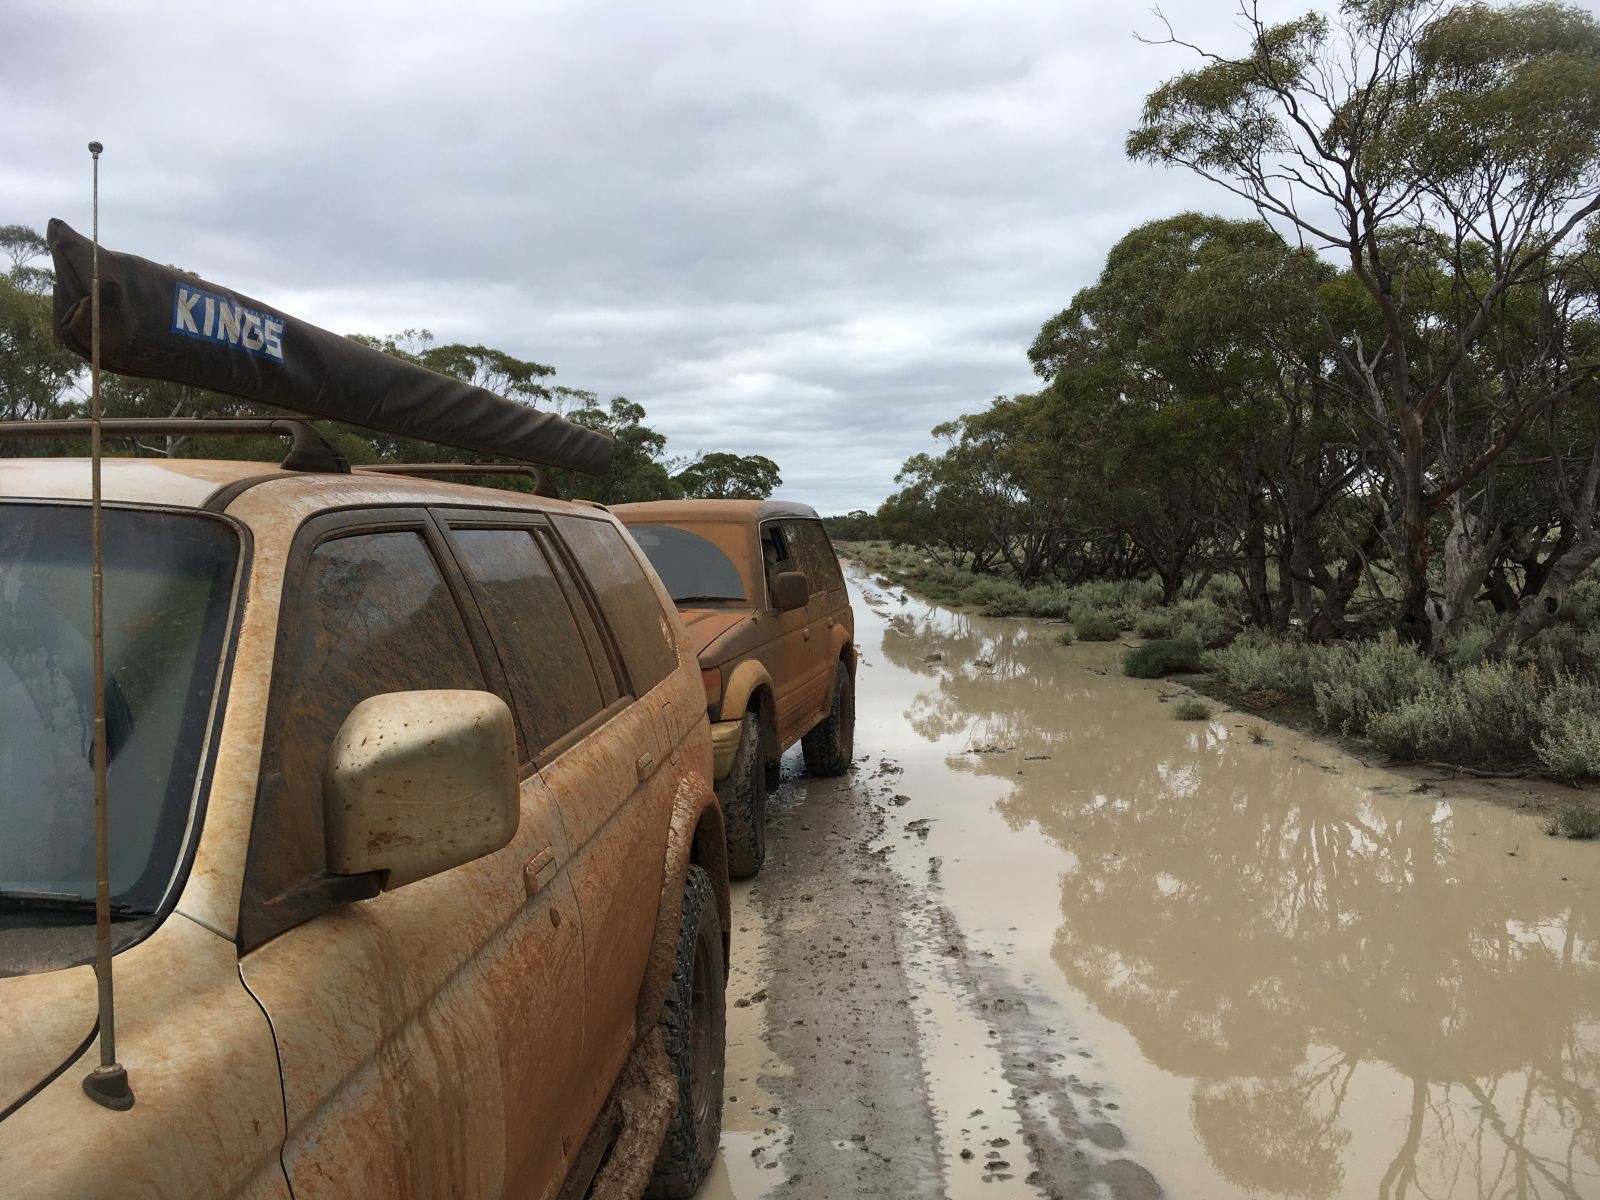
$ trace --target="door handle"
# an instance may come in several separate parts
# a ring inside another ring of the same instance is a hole
[[[636,765],[638,778],[642,781],[648,778],[655,769],[655,760],[653,754],[646,752],[637,758]]]
[[[546,881],[540,877],[555,867],[555,862],[552,847],[546,844],[524,866],[525,893],[530,897],[537,893]]]

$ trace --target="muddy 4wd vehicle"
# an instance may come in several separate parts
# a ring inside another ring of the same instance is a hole
[[[103,462],[104,685],[91,685],[91,467],[83,459],[0,459],[0,1192],[17,1197],[594,1197],[689,1196],[719,1147],[729,915],[725,855],[699,667],[666,592],[617,521],[597,506],[351,467],[304,423],[105,422],[115,436],[292,433],[297,444],[284,464],[121,457]],[[106,365],[306,411],[334,411],[382,430],[579,470],[604,471],[610,441],[463,383],[391,359],[193,277],[101,249]],[[85,344],[87,246],[55,222],[57,337],[77,350]],[[90,723],[104,700],[110,856],[97,851]],[[96,891],[99,872],[109,875],[113,999],[96,991]],[[70,432],[27,421],[0,424],[0,448],[18,438]]]
[[[715,774],[727,832],[730,875],[743,879],[757,874],[765,858],[765,804],[783,752],[799,739],[807,769],[812,775],[839,775],[848,771],[853,757],[855,656],[853,615],[840,566],[819,517],[809,506],[783,501],[697,500],[617,505],[613,510],[637,540],[677,604],[699,658],[712,728]]]

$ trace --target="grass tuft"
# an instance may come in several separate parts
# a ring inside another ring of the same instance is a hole
[[[1203,701],[1196,699],[1185,699],[1175,705],[1174,713],[1175,719],[1182,721],[1200,721],[1209,719],[1213,711],[1210,705]]]

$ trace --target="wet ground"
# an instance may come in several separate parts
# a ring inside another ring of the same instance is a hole
[[[792,755],[772,805],[769,865],[753,884],[736,886],[724,1153],[705,1197],[764,1197],[1600,1197],[1600,848],[1546,837],[1535,816],[1477,799],[1483,788],[1386,772],[1305,736],[1226,710],[1207,723],[1172,720],[1177,685],[1121,677],[1118,645],[1057,646],[1054,625],[954,614],[853,576],[861,666],[856,770],[848,781],[808,781]]]

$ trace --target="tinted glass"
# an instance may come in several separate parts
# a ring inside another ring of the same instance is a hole
[[[619,530],[606,522],[562,517],[552,519],[596,593],[601,610],[615,637],[636,696],[644,694],[678,665],[671,623],[642,567]]]
[[[599,686],[576,621],[547,560],[527,530],[457,530],[452,533],[460,563],[472,583],[507,675],[529,749],[537,753],[598,712],[602,706]]]
[[[108,509],[104,513],[104,577],[111,896],[114,901],[145,911],[157,907],[174,878],[196,796],[196,781],[215,695],[239,548],[231,527],[202,517]],[[0,890],[93,897],[95,885],[92,749],[90,511],[82,506],[0,505]]]
[[[785,522],[785,529],[789,537],[792,552],[808,576],[812,592],[833,590],[844,585],[834,552],[823,528],[818,521]]]
[[[286,794],[306,812],[320,814],[320,781],[326,755],[340,726],[360,701],[387,692],[440,689],[484,690],[486,684],[456,604],[421,533],[401,531],[356,535],[322,543],[313,553],[304,591],[284,602],[299,605],[282,666],[287,704],[274,710],[282,723],[273,732]]]
[[[629,531],[645,553],[675,602],[682,603],[705,600],[723,600],[742,601],[746,599],[744,586],[738,570],[726,554],[708,539],[690,531],[662,525],[630,526]]]

